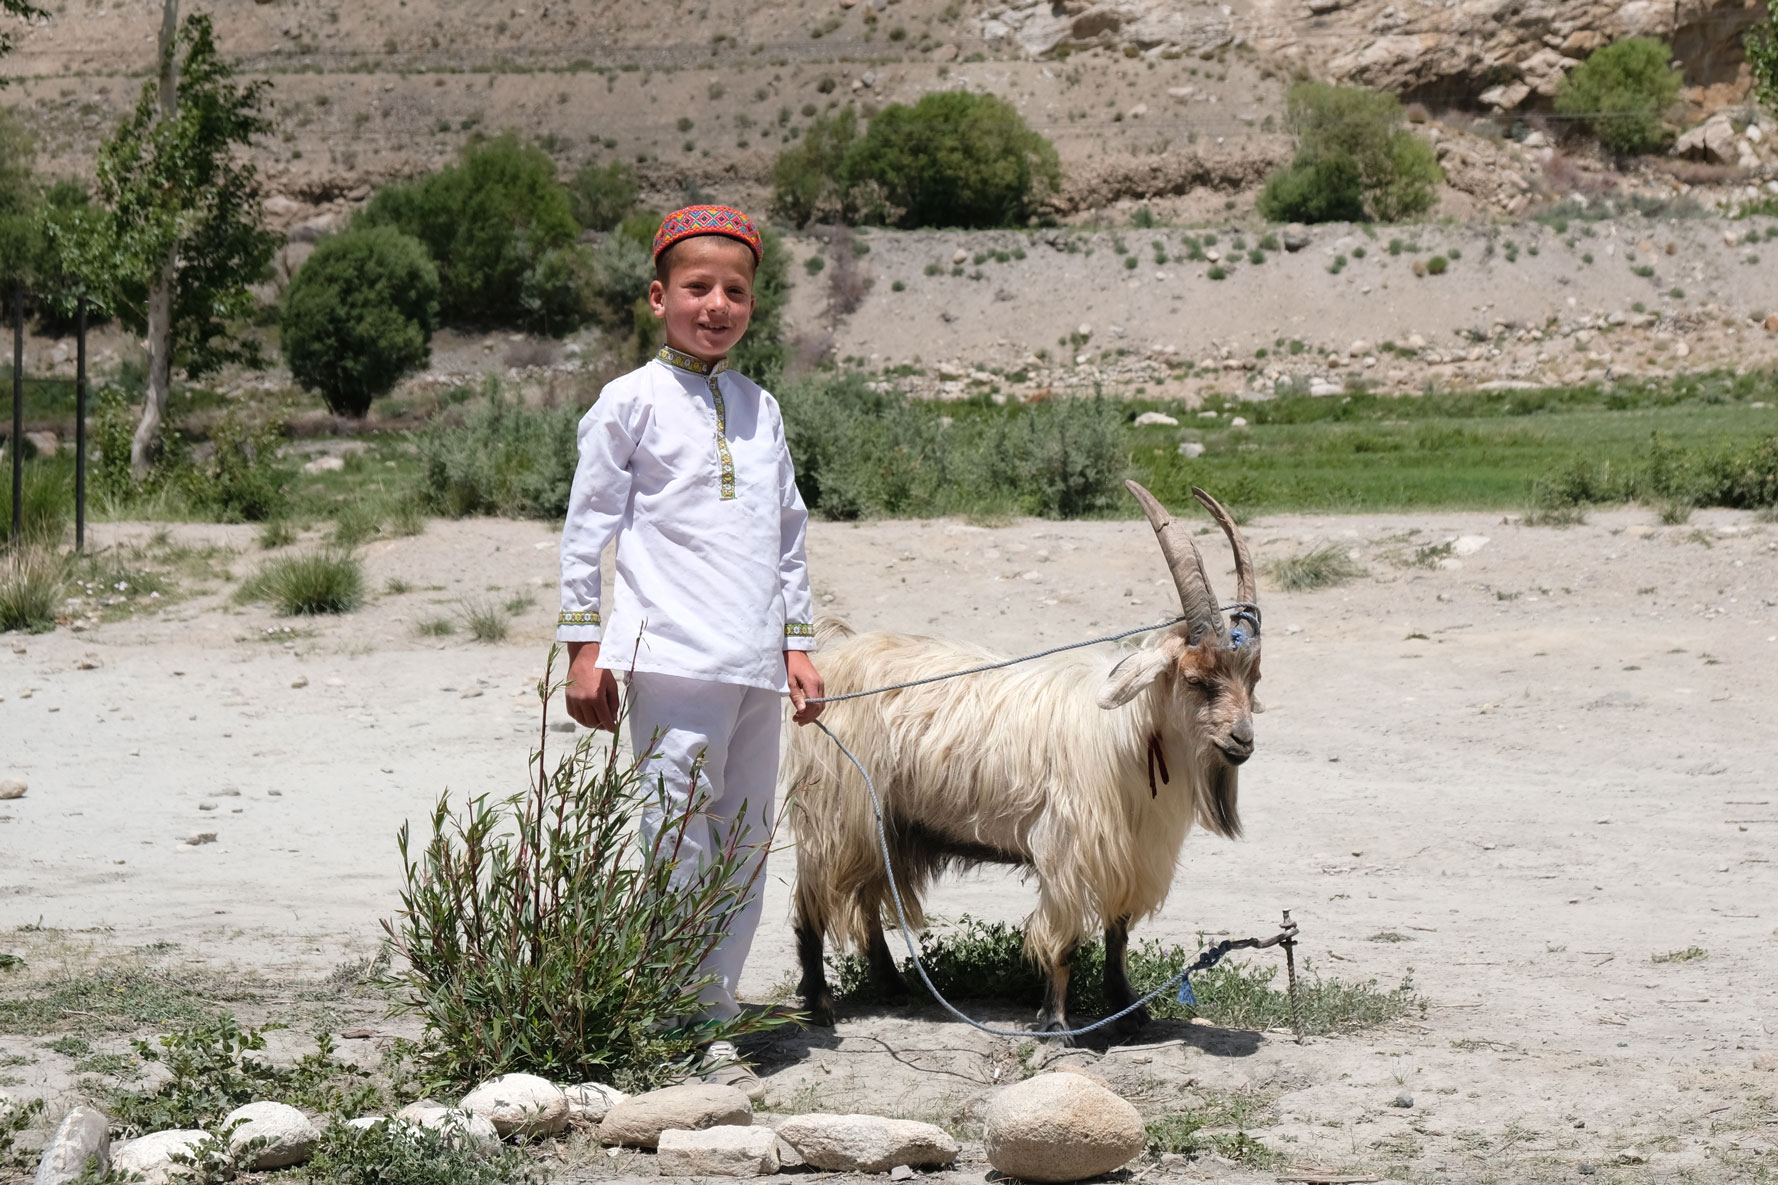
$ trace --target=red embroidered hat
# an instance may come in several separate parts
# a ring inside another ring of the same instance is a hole
[[[727,206],[699,205],[680,209],[666,216],[653,239],[653,256],[657,261],[662,252],[684,239],[705,235],[718,235],[734,239],[748,245],[758,265],[762,255],[761,237],[751,220],[740,211]]]

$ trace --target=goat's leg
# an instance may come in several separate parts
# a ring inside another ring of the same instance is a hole
[[[905,980],[898,968],[881,925],[872,929],[868,946],[868,962],[872,982],[886,1002],[903,1003],[908,1000],[910,993]]]
[[[1127,954],[1129,917],[1118,917],[1107,926],[1105,933],[1105,958],[1104,987],[1105,1001],[1110,1012],[1116,1013],[1130,1006],[1139,998],[1128,981]],[[1150,1019],[1149,1009],[1145,1006],[1136,1010],[1120,1021],[1118,1027],[1125,1030],[1134,1029],[1147,1024]]]
[[[834,1027],[834,1001],[825,972],[823,938],[823,929],[820,923],[798,918],[795,929],[802,974],[798,989],[812,1024],[827,1027]]]
[[[1035,1031],[1041,1034],[1052,1034],[1064,1032],[1070,1027],[1066,1015],[1066,1000],[1072,965],[1073,950],[1049,969],[1043,1006],[1037,1017]],[[1065,1045],[1071,1045],[1073,1039],[1066,1037],[1057,1037]]]

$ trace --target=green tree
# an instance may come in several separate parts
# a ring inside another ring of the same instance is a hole
[[[23,0],[0,0],[0,18],[12,18],[19,21],[27,21],[41,17],[47,17],[48,13]],[[0,59],[13,49],[15,33],[10,21],[0,21]],[[10,81],[0,74],[0,88],[4,88]]]
[[[1635,37],[1622,40],[1595,52],[1567,75],[1553,102],[1557,113],[1573,118],[1612,151],[1627,155],[1658,151],[1669,136],[1661,117],[1677,98],[1682,82],[1681,73],[1670,66],[1671,52],[1667,44],[1652,38]]]
[[[0,303],[10,304],[12,286],[27,279],[38,248],[36,221],[40,200],[39,183],[34,170],[35,144],[29,132],[8,108],[0,108],[0,286]]]
[[[1030,130],[1014,107],[996,96],[959,91],[944,91],[925,94],[913,107],[892,103],[871,120],[865,136],[845,154],[841,179],[850,200],[864,210],[872,204],[858,193],[858,187],[870,186],[883,216],[901,226],[996,227],[1023,224],[1060,185],[1061,175],[1056,149],[1042,136]]]
[[[773,169],[773,188],[770,205],[773,214],[801,228],[822,214],[836,215],[846,222],[855,214],[846,172],[847,161],[858,141],[856,110],[849,104],[836,112],[815,116],[797,144],[779,154]]]
[[[1755,95],[1758,101],[1778,115],[1778,5],[1768,1],[1768,15],[1765,23],[1754,27],[1744,38],[1745,50],[1754,81]]]
[[[132,332],[147,334],[150,368],[142,418],[131,443],[132,469],[144,473],[158,442],[175,366],[194,379],[233,362],[257,362],[257,342],[238,332],[255,305],[249,286],[265,274],[279,238],[265,229],[258,173],[244,151],[271,125],[261,115],[267,83],[240,84],[217,52],[210,16],[196,13],[178,25],[175,0],[166,0],[161,40],[161,66],[158,79],[145,82],[136,107],[99,151],[98,193],[108,209],[116,283],[116,314]]]
[[[285,293],[280,343],[293,375],[304,387],[319,391],[332,412],[355,417],[364,417],[374,397],[387,393],[403,375],[428,363],[430,339],[437,325],[439,282],[435,267],[421,242],[389,226],[352,230],[323,242],[298,272]]]
[[[1262,215],[1275,221],[1403,220],[1431,209],[1441,175],[1433,148],[1403,126],[1404,114],[1396,96],[1361,87],[1305,82],[1292,86],[1287,99],[1287,121],[1298,140],[1293,162],[1270,178],[1257,206]]]
[[[73,332],[78,301],[85,297],[89,326],[110,319],[115,260],[111,247],[114,238],[108,212],[92,202],[83,183],[66,178],[49,186],[38,209],[38,252],[33,263],[33,286],[40,328],[52,335]]]
[[[783,333],[782,314],[789,295],[788,250],[780,233],[769,228],[762,230],[762,256],[754,278],[755,307],[747,333],[729,355],[729,364],[763,386],[773,386],[781,379],[788,352]]]
[[[545,153],[509,134],[466,147],[461,162],[411,184],[386,187],[377,193],[355,222],[362,226],[392,226],[420,240],[431,254],[440,275],[440,317],[445,324],[468,326],[516,326],[552,332],[571,328],[580,318],[578,290],[584,264],[575,243],[579,230],[567,190],[555,179],[553,163]]]
[[[576,173],[568,188],[574,215],[583,228],[600,231],[610,231],[635,210],[640,191],[633,169],[618,161],[603,166],[589,162]]]

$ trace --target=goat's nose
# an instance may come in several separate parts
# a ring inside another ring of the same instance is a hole
[[[1230,739],[1245,746],[1252,746],[1254,739],[1254,735],[1251,718],[1242,718],[1230,731]]]

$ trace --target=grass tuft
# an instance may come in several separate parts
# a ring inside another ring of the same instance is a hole
[[[507,613],[502,607],[487,599],[467,599],[461,603],[460,613],[471,636],[478,642],[495,643],[505,641],[509,634],[510,626]]]
[[[263,525],[259,533],[259,544],[263,550],[275,550],[295,542],[299,535],[299,530],[290,519],[281,517],[269,520]]]
[[[1664,953],[1651,956],[1652,963],[1661,964],[1681,963],[1706,959],[1709,953],[1702,947],[1693,945],[1685,948]]]
[[[1330,544],[1303,554],[1269,562],[1262,566],[1266,574],[1279,589],[1286,591],[1305,591],[1331,587],[1367,575],[1367,571],[1336,545]]]
[[[271,559],[264,563],[255,575],[241,586],[238,598],[248,601],[261,600],[273,603],[283,615],[339,614],[354,611],[362,604],[364,596],[364,575],[361,562],[348,551],[328,549],[305,554]]]
[[[455,621],[446,617],[436,617],[422,620],[416,623],[415,632],[421,636],[440,637],[454,635],[457,627]]]
[[[0,632],[18,630],[35,633],[54,629],[56,612],[68,572],[68,561],[47,547],[24,546],[0,554]]]

